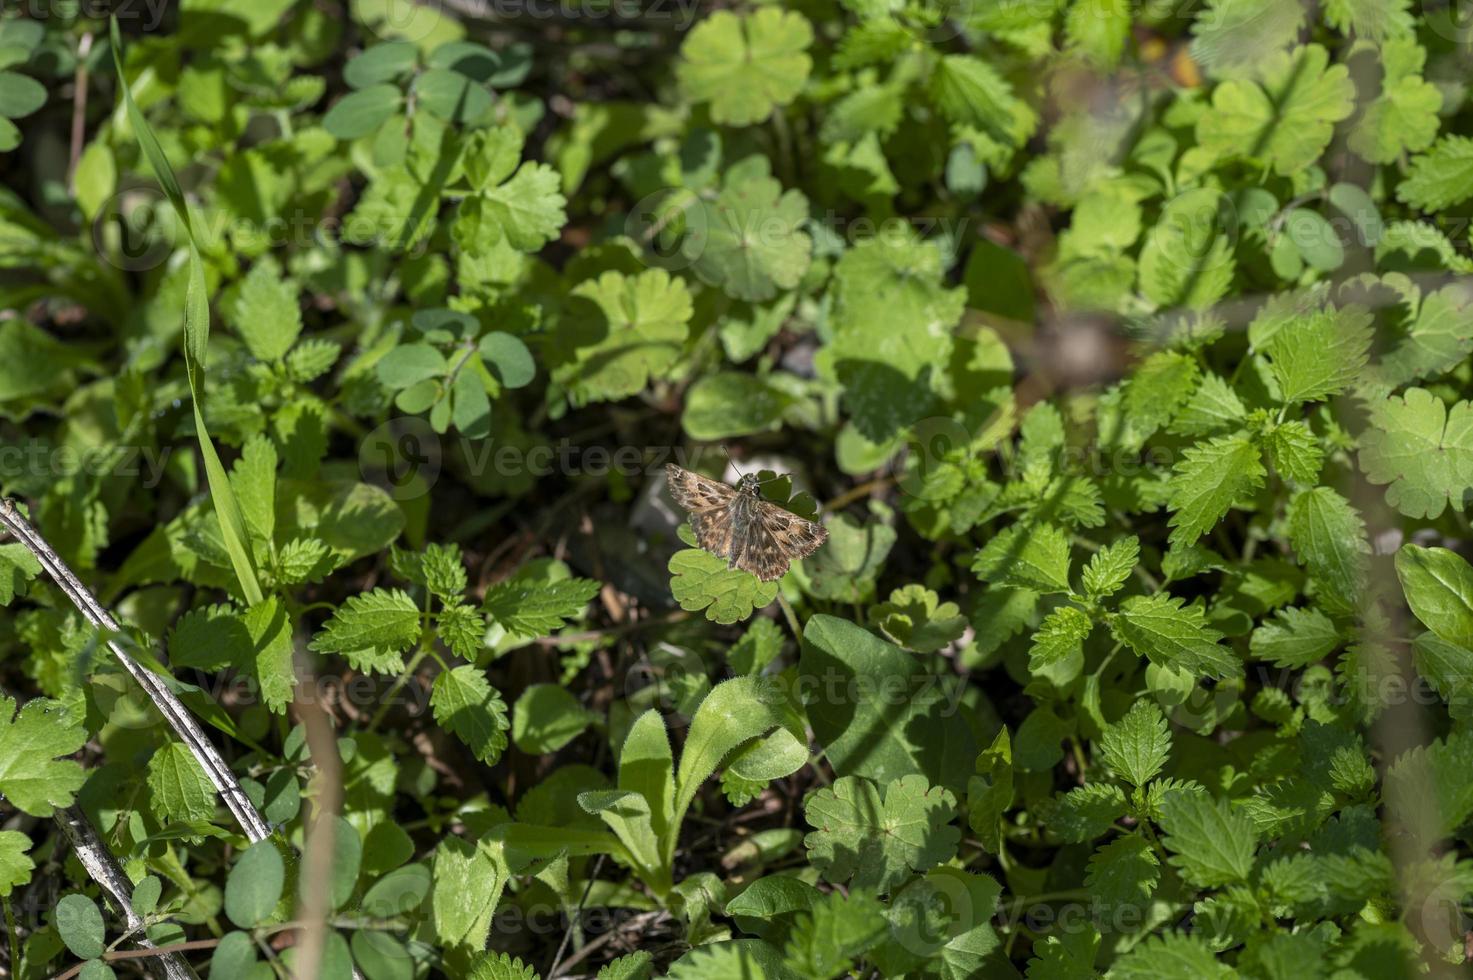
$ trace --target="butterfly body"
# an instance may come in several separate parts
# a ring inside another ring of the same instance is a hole
[[[765,582],[782,578],[793,559],[806,557],[826,541],[827,531],[823,526],[793,514],[762,498],[759,481],[755,475],[743,476],[736,487],[703,477],[674,464],[666,466],[668,484],[676,501],[690,513],[690,523],[701,548],[727,560],[728,567],[747,571]]]

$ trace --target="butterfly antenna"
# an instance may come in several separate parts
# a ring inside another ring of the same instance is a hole
[[[723,443],[721,447],[733,469],[737,472],[739,477],[744,476],[740,468],[731,455],[728,446]]]

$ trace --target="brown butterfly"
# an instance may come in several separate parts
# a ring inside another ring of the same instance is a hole
[[[727,559],[729,567],[749,572],[764,582],[776,581],[785,574],[792,560],[809,556],[826,541],[827,531],[823,526],[785,510],[761,497],[756,475],[743,475],[736,487],[701,476],[674,464],[666,464],[667,482],[677,503],[690,512],[690,522],[700,548]]]

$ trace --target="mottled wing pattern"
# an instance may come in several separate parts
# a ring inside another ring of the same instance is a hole
[[[807,520],[766,501],[760,501],[755,521],[750,522],[739,552],[732,557],[732,564],[756,576],[763,582],[775,581],[785,574],[792,560],[807,557],[823,544],[827,537],[827,531],[822,525]]]
[[[667,482],[676,501],[683,508],[695,514],[729,507],[736,495],[736,489],[724,483],[706,478],[674,464],[666,464]]]
[[[667,483],[676,502],[690,513],[690,523],[701,549],[726,558],[732,553],[733,539],[733,525],[730,508],[737,496],[735,489],[729,485],[703,477],[674,464],[666,464]]]

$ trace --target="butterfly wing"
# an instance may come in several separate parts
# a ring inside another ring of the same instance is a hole
[[[827,537],[827,530],[820,524],[807,520],[766,501],[760,501],[754,520],[747,525],[746,533],[737,544],[738,550],[732,557],[731,564],[756,576],[763,582],[776,581],[785,574],[792,560],[807,557],[823,544]]]
[[[723,557],[731,556],[733,547],[733,524],[730,509],[737,496],[735,489],[729,485],[703,477],[674,464],[666,464],[667,483],[676,502],[690,513],[690,523],[701,549]]]

